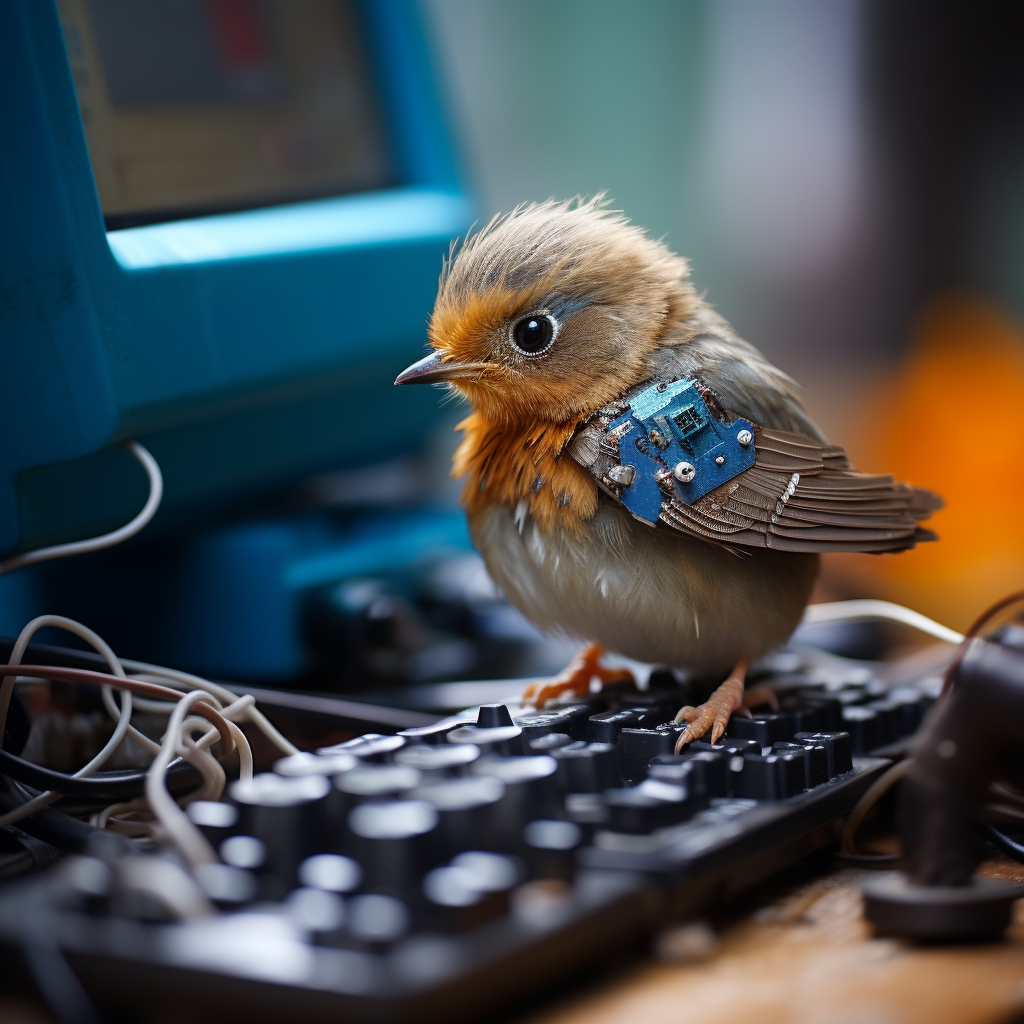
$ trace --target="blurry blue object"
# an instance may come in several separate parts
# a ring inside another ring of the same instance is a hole
[[[389,189],[106,232],[57,8],[51,0],[13,0],[0,6],[0,125],[5,153],[0,165],[0,336],[6,385],[0,415],[0,555],[104,532],[131,518],[145,498],[140,470],[115,442],[136,436],[154,453],[164,472],[167,497],[150,533],[324,468],[393,455],[415,444],[437,412],[433,394],[404,399],[384,416],[394,376],[420,349],[443,254],[451,237],[465,230],[472,213],[459,184],[413,2],[376,0],[361,7],[385,113],[397,184]]]
[[[310,671],[309,600],[343,583],[398,578],[414,588],[418,570],[473,551],[463,514],[458,510],[416,509],[340,518],[324,512],[273,520],[232,524],[156,544],[117,548],[72,560],[32,566],[0,578],[0,634],[16,635],[32,615],[45,611],[74,617],[96,629],[120,655],[162,663],[220,678],[287,681]],[[347,650],[344,661],[354,664],[358,652]],[[347,673],[334,673],[339,682]]]
[[[157,656],[203,673],[232,678],[280,680],[301,675],[309,666],[302,634],[302,602],[310,588],[361,576],[372,576],[450,554],[472,550],[463,515],[454,511],[380,517],[362,522],[347,531],[311,528],[307,522],[245,524],[214,531],[187,545],[166,577],[168,587],[162,599],[155,648]]]

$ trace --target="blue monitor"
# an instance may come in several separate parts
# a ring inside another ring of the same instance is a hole
[[[119,442],[138,438],[164,470],[165,499],[152,527],[157,533],[324,468],[381,461],[419,445],[438,405],[433,394],[391,396],[391,380],[421,349],[442,255],[472,219],[450,146],[414,5],[406,0],[12,0],[0,6],[0,146],[0,342],[5,383],[0,416],[0,557],[105,532],[130,519],[145,501],[146,476]]]

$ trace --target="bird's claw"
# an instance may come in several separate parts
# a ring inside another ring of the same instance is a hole
[[[743,706],[743,678],[730,677],[714,691],[705,703],[697,707],[689,706],[682,707],[674,718],[677,723],[687,723],[687,728],[680,733],[675,746],[676,753],[689,743],[703,736],[711,728],[711,744],[717,742],[724,732],[731,716]]]
[[[583,696],[589,692],[592,679],[597,678],[604,685],[619,682],[634,682],[632,673],[624,669],[610,669],[599,665],[604,649],[595,644],[589,644],[578,652],[567,667],[550,681],[531,683],[525,690],[521,699],[524,704],[531,704],[538,708],[543,708],[547,701],[567,693]]]

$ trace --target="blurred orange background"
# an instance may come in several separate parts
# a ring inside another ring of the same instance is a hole
[[[928,524],[941,539],[898,556],[826,556],[822,587],[838,595],[882,597],[906,604],[955,628],[964,629],[989,604],[1024,585],[1024,431],[1020,420],[1024,409],[1024,331],[1012,318],[979,296],[952,291],[933,298],[920,313],[904,365],[864,390],[864,402],[851,418],[853,433],[843,439],[858,467],[888,472],[941,494],[947,503]]]

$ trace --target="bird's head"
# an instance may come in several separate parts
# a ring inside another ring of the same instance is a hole
[[[649,375],[646,358],[661,343],[667,326],[694,309],[698,300],[687,280],[687,263],[607,206],[601,197],[587,202],[547,202],[523,206],[468,238],[445,263],[428,334],[434,351],[399,375],[395,384],[445,382],[460,391],[478,412],[492,423],[514,425],[540,421],[566,423],[601,407]]]

